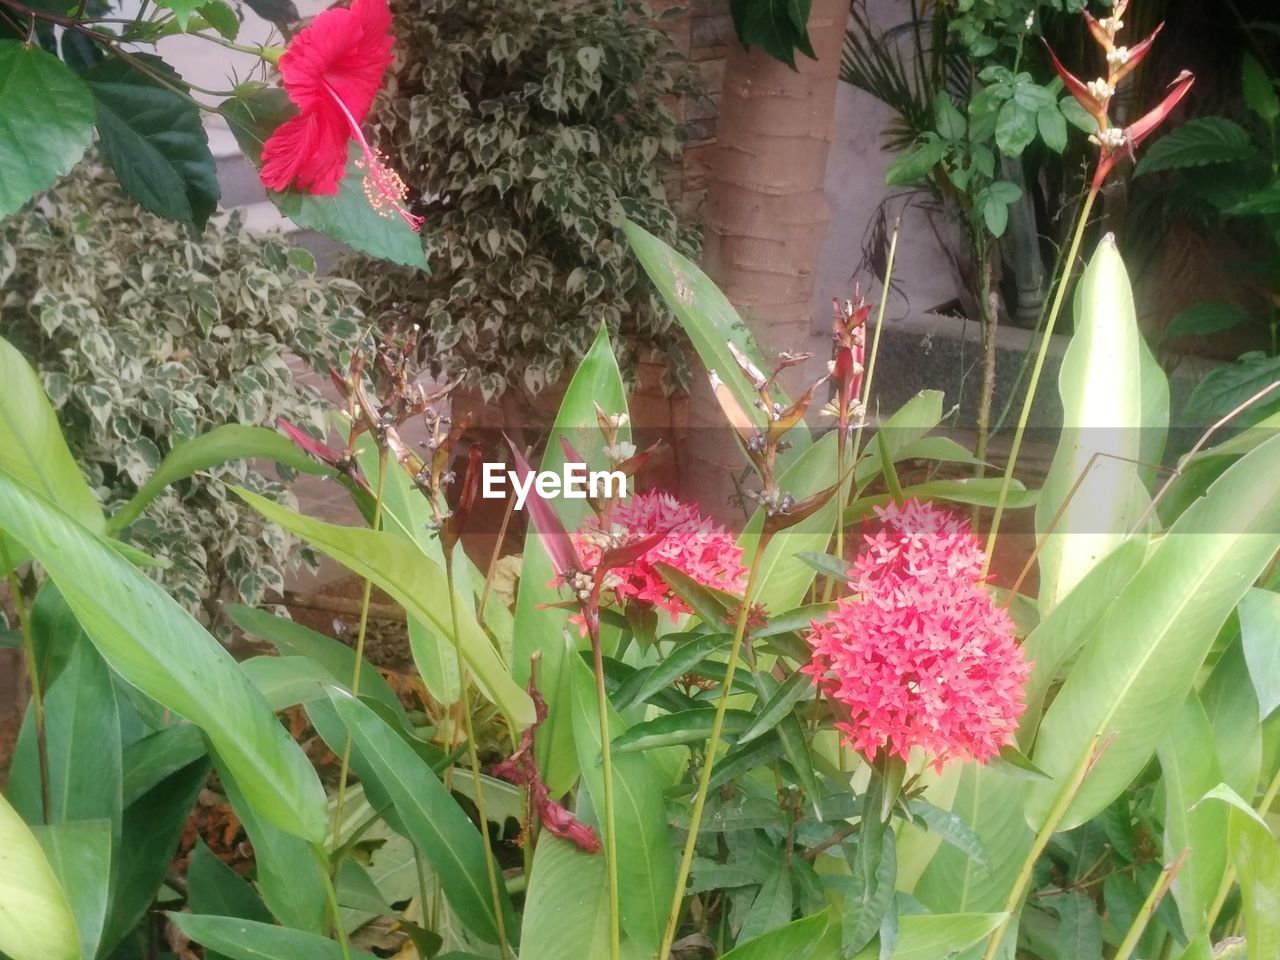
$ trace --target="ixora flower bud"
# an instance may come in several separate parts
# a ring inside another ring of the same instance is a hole
[[[929,504],[912,501],[877,510],[882,529],[864,537],[865,549],[853,566],[848,596],[825,619],[811,623],[812,660],[804,669],[837,708],[837,727],[869,761],[882,752],[906,759],[913,748],[921,748],[937,767],[950,758],[987,761],[1011,741],[1023,709],[1022,688],[1030,669],[1014,639],[1013,623],[1004,609],[997,607],[980,579],[985,554],[966,522]]]
[[[300,109],[298,114],[280,125],[264,143],[260,179],[268,189],[285,190],[292,186],[311,194],[334,195],[346,171],[348,144],[353,138],[361,150],[365,193],[372,207],[382,215],[398,214],[416,232],[423,218],[409,212],[404,203],[409,193],[402,177],[387,165],[384,158],[369,145],[361,128],[392,59],[391,15],[386,0],[353,0],[349,9],[334,7],[320,14],[291,40],[278,63],[288,98]]]

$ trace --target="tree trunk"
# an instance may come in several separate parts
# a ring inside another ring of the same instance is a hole
[[[796,71],[756,48],[747,51],[734,41],[725,65],[715,151],[708,179],[702,266],[733,303],[769,358],[781,350],[822,352],[788,384],[791,389],[808,374],[825,369],[826,338],[814,332],[826,329],[826,322],[815,326],[813,301],[816,270],[830,215],[824,188],[827,159],[834,132],[834,114],[840,58],[849,0],[813,0],[808,30],[817,60],[798,54]],[[726,503],[734,488],[730,474],[737,474],[745,463],[700,376],[690,406],[690,423],[679,459],[684,486],[711,513],[727,520],[737,512]]]

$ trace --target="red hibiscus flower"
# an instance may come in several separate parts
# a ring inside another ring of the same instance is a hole
[[[264,144],[260,180],[269,189],[282,191],[293,187],[312,194],[334,195],[345,173],[349,142],[354,139],[364,155],[365,193],[374,209],[388,215],[393,210],[416,230],[423,219],[410,213],[403,204],[408,192],[404,182],[367,143],[361,128],[392,59],[391,15],[386,0],[353,0],[349,9],[333,8],[322,13],[292,39],[279,61],[285,91],[300,113],[279,126]]]

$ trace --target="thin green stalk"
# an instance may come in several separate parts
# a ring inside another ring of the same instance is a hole
[[[725,673],[706,750],[690,820],[688,836],[683,851],[674,894],[657,960],[669,960],[680,918],[685,890],[687,886],[716,755],[720,745],[724,720],[750,611],[755,595],[758,575],[769,537],[762,534],[750,564],[747,584],[742,605],[738,615]]]
[[[1095,735],[1091,741],[1089,747],[1050,812],[1043,826],[1037,834],[1012,887],[1004,908],[1005,917],[991,935],[981,960],[994,960],[1009,926],[1021,905],[1032,877],[1035,865],[1067,812],[1088,773],[1101,751],[1101,735]]]
[[[620,898],[617,861],[616,828],[610,729],[598,616],[588,612],[587,619],[590,628],[601,744],[604,797],[604,825],[610,909],[610,960],[619,960],[621,952],[620,907]]]
[[[1206,930],[1211,930],[1215,923],[1236,880],[1236,871],[1234,865],[1229,864],[1225,872],[1218,890],[1207,914],[1206,925]],[[1277,770],[1256,810],[1261,815],[1265,817],[1280,791],[1280,770]]]
[[[351,683],[351,693],[354,698],[359,696],[372,586],[372,579],[366,578],[363,585],[360,612]],[[340,832],[349,774],[352,739],[349,730],[344,737],[342,753],[340,759],[340,771],[331,830],[332,844],[335,849],[340,847]],[[374,507],[371,527],[375,530],[380,528],[387,463],[387,450],[381,449],[379,456],[379,472],[376,485]],[[329,870],[335,875],[342,858],[335,856]]]
[[[488,819],[479,758],[473,726],[471,702],[469,691],[470,680],[461,645],[456,594],[454,588],[454,567],[451,547],[443,552],[454,645],[459,667],[462,711],[469,763],[475,786],[475,800],[483,840],[483,850],[487,876],[494,909],[501,956],[505,958],[512,956],[505,927],[505,919],[499,885],[499,873],[488,837]]]
[[[1134,921],[1112,960],[1128,960],[1137,946],[1160,902],[1167,893],[1174,879],[1184,863],[1188,851],[1184,850],[1173,863],[1165,867],[1141,907]]]
[[[437,919],[433,904],[429,897],[427,877],[421,853],[415,847],[413,852],[417,878],[422,922],[425,928],[434,931],[437,926]],[[428,916],[429,908],[432,915]]]
[[[349,941],[341,917],[341,909],[339,905],[333,880],[327,868],[329,863],[329,857],[322,844],[316,844],[312,846],[313,853],[322,867],[321,872],[324,881],[326,901],[332,921],[332,927],[341,951],[343,960],[351,960],[351,953]]]
[[[7,572],[10,591],[18,620],[27,675],[31,690],[31,696],[35,725],[43,822],[50,823],[51,795],[43,695],[33,637],[20,582],[4,541],[0,537],[0,560]]]
[[[989,568],[1007,497],[1022,442],[1057,319],[1061,309],[1091,210],[1099,190],[1093,186],[1087,195],[1080,211],[1045,326],[1014,435],[996,504],[986,544],[983,572],[984,577]]]

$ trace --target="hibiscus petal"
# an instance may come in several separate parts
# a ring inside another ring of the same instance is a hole
[[[309,193],[329,195],[336,194],[346,168],[348,137],[344,126],[336,126],[325,113],[305,112],[282,123],[265,142],[262,154],[261,182],[269,189],[282,191],[294,186]]]

